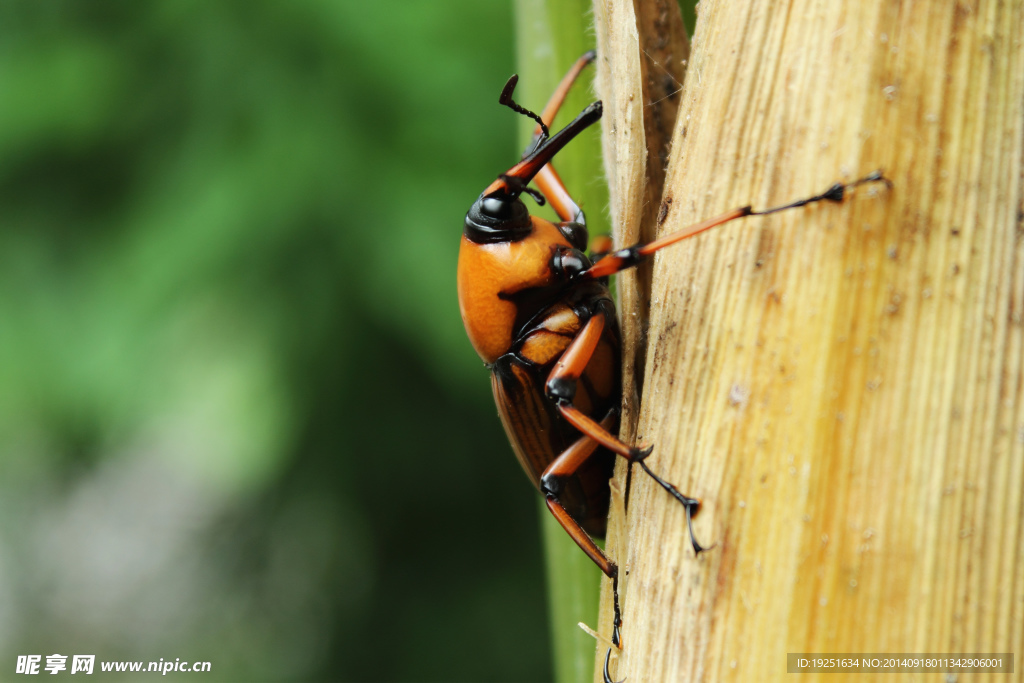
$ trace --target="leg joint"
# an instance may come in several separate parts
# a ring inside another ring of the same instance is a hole
[[[644,448],[634,447],[630,447],[630,452],[626,459],[632,462],[641,462],[647,458],[653,451],[653,445]]]
[[[549,499],[557,500],[564,487],[564,478],[558,475],[549,473],[543,475],[540,480],[540,487],[542,494]]]
[[[560,404],[571,403],[575,396],[577,383],[575,379],[563,377],[552,377],[546,384],[546,395]]]
[[[626,269],[639,264],[647,257],[639,251],[640,246],[633,246],[615,251],[613,256],[621,260],[622,264],[621,269]]]

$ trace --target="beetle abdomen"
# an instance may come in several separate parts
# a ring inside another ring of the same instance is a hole
[[[535,322],[513,347],[518,350],[502,355],[492,366],[492,388],[500,417],[516,456],[530,480],[537,486],[542,474],[555,458],[581,437],[580,433],[560,416],[556,403],[544,395],[544,386],[552,367],[583,324],[569,306],[556,305]],[[571,516],[589,533],[596,536],[604,536],[609,500],[608,480],[612,475],[615,454],[600,447],[566,483],[559,499]],[[580,379],[574,404],[599,421],[614,412],[614,421],[608,428],[614,432],[618,428],[619,376],[619,343],[617,327],[613,324],[608,326],[590,363]]]

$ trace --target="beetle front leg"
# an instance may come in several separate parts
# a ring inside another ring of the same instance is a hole
[[[516,103],[512,97],[518,81],[518,75],[513,75],[506,84],[499,98],[499,103],[525,116],[534,119],[537,123],[532,140],[523,153],[521,161],[525,162],[533,156],[540,146],[550,139],[549,127],[560,109],[570,89],[584,68],[596,58],[596,53],[592,50],[585,53],[576,61],[563,78],[540,115]],[[548,202],[564,222],[577,222],[585,225],[583,213],[569,194],[563,183],[548,160],[538,169],[531,171],[530,175]],[[518,182],[505,176],[498,179],[504,182]],[[516,167],[508,175],[516,178]],[[485,194],[496,188],[492,185]]]
[[[683,505],[686,511],[688,530],[695,555],[707,549],[696,541],[692,526],[692,517],[699,509],[700,501],[682,494],[672,485],[653,472],[644,461],[653,450],[653,445],[646,448],[631,447],[610,433],[606,428],[583,413],[572,404],[575,395],[577,383],[593,355],[604,329],[606,318],[604,311],[597,310],[564,352],[550,373],[545,388],[546,395],[554,401],[563,417],[585,436],[631,462],[638,462],[643,470]]]
[[[547,199],[562,221],[585,223],[582,211],[572,198],[552,165],[548,162],[535,177],[534,182]],[[571,87],[585,67],[596,59],[596,53],[592,50],[583,54],[573,65],[563,78],[542,111],[540,117],[546,126],[551,126]],[[539,123],[534,132],[534,139],[527,148],[527,154],[535,146],[543,134],[543,129]]]

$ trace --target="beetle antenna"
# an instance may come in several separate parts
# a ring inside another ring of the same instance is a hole
[[[513,74],[506,83],[499,97],[499,104],[506,106],[518,113],[526,116],[532,119],[538,123],[542,130],[542,134],[538,145],[541,144],[551,136],[548,127],[539,115],[532,111],[521,106],[512,99],[512,95],[518,81],[518,74]]]
[[[508,196],[521,192],[540,170],[570,141],[584,129],[599,120],[602,115],[602,103],[598,101],[588,106],[568,125],[546,140],[541,137],[540,142],[525,158],[496,180],[484,191],[483,196],[494,196],[498,194]],[[508,178],[516,178],[511,183]]]
[[[534,199],[538,206],[544,206],[546,202],[543,196],[540,192],[533,188],[528,187],[524,187],[523,191]]]
[[[526,182],[522,179],[516,176],[501,174],[498,179],[504,180],[513,194],[517,195],[521,193],[525,193],[532,197],[539,206],[544,206],[546,201],[543,195],[535,189],[527,186]]]

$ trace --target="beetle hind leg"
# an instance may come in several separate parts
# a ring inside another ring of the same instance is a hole
[[[609,672],[609,668],[611,652],[611,648],[609,648],[606,654],[603,670],[603,683],[624,683],[625,679],[617,682],[612,679]]]
[[[587,435],[583,435],[549,464],[540,477],[540,488],[545,497],[548,508],[577,544],[599,567],[604,574],[612,578],[618,574],[615,566],[582,527],[564,508],[559,498],[566,483],[593,454],[600,444]],[[604,419],[601,424],[606,428],[613,426],[618,412],[613,410]]]
[[[585,434],[558,456],[545,470],[541,477],[540,486],[548,508],[559,523],[576,543],[612,582],[614,614],[612,641],[617,647],[620,643],[621,614],[618,596],[618,568],[575,519],[568,512],[559,500],[559,496],[566,482],[593,454],[600,444]],[[616,410],[611,410],[600,425],[606,430],[614,424],[618,416]]]

